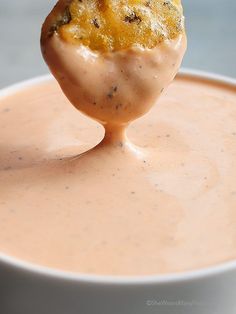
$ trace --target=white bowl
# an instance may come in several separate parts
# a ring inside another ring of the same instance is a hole
[[[87,275],[83,274],[71,273],[34,265],[0,253],[0,314],[232,314],[236,313],[236,260],[209,268],[169,275],[125,277]],[[236,87],[236,80],[217,75],[190,70],[182,70],[180,75],[191,77],[199,77],[209,80],[219,81]],[[52,76],[44,76],[20,83],[0,91],[0,98],[43,81],[49,80]]]

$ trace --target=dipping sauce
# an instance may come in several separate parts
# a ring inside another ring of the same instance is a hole
[[[202,268],[231,260],[236,258],[236,88],[202,79],[180,76],[174,81],[147,115],[131,124],[127,131],[128,141],[123,133],[112,140],[107,133],[106,141],[94,148],[103,139],[104,133],[102,126],[84,116],[69,104],[54,81],[41,83],[0,100],[0,252],[34,263],[49,267],[82,273],[114,275],[141,275],[170,273]]]

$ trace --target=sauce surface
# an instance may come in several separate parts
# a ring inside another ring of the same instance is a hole
[[[113,275],[141,275],[169,273],[201,268],[236,258],[236,90],[217,83],[179,77],[174,81],[149,113],[129,127],[127,133],[132,144],[120,142],[101,144],[94,148],[103,139],[104,131],[100,125],[84,116],[69,104],[54,81],[40,84],[0,100],[0,252],[41,265],[76,272]]]

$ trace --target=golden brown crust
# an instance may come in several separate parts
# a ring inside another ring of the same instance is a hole
[[[166,39],[175,39],[184,29],[184,20],[180,0],[84,0],[61,0],[56,6],[46,20],[46,24],[50,26],[43,30],[49,37],[54,31],[58,32],[62,39],[73,44],[83,44],[93,50],[106,51],[120,50],[129,48],[135,45],[145,48],[154,48],[161,42]]]

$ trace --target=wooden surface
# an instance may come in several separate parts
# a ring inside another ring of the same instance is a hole
[[[211,71],[236,77],[236,0],[184,0],[185,11],[189,45],[183,66]],[[41,24],[47,14],[54,4],[55,0],[26,0],[14,1],[0,0],[0,88],[21,80],[49,72],[42,59],[39,46],[39,36]]]

